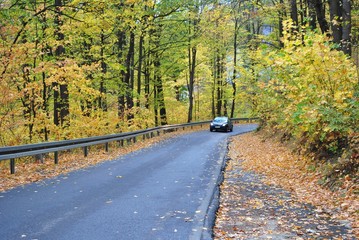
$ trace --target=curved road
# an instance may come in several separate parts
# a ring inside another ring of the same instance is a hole
[[[253,124],[235,126],[233,133],[224,133],[204,131],[190,133],[174,137],[117,159],[39,183],[27,185],[5,192],[0,192],[0,238],[5,240],[22,239],[36,239],[40,240],[71,239],[81,240],[100,239],[142,239],[211,239],[211,229],[214,218],[216,192],[225,158],[229,136],[254,130],[257,126]]]

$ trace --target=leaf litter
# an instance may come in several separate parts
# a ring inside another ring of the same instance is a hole
[[[321,173],[308,171],[308,162],[305,158],[294,153],[287,147],[274,139],[266,139],[262,133],[249,133],[233,137],[229,146],[228,160],[224,175],[224,180],[221,186],[220,204],[217,213],[215,225],[213,231],[214,239],[329,239],[357,239],[359,231],[359,203],[358,194],[352,189],[358,189],[358,185],[351,179],[345,179],[342,190],[334,192],[320,185]]]

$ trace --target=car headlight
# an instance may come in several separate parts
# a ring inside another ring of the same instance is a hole
[[[228,124],[225,123],[221,125],[223,126],[224,127]]]

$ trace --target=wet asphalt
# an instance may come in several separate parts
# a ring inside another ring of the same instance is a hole
[[[19,187],[6,192],[0,192],[0,239],[8,240],[19,239],[36,239],[40,240],[73,239],[79,240],[102,239],[144,239],[211,239],[211,229],[213,225],[218,198],[218,185],[221,180],[227,149],[228,140],[230,136],[254,130],[256,124],[236,125],[232,133],[201,131],[177,136],[160,142],[150,147],[95,166],[40,182]]]

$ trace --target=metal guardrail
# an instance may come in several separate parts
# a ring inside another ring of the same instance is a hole
[[[54,153],[54,164],[59,164],[58,153],[61,151],[79,148],[83,148],[85,158],[88,154],[88,147],[95,145],[105,144],[106,151],[108,151],[108,145],[110,142],[127,140],[133,139],[133,142],[136,142],[136,138],[140,136],[144,138],[152,138],[156,132],[158,137],[162,131],[163,133],[181,128],[186,129],[184,128],[208,124],[212,121],[202,121],[198,122],[161,126],[147,129],[124,133],[106,135],[104,136],[91,137],[78,139],[49,142],[34,144],[29,144],[17,146],[1,147],[0,150],[0,162],[6,160],[10,160],[10,173],[15,174],[15,159],[18,158],[30,156],[40,156],[41,159],[44,153]],[[259,118],[233,118],[232,121],[236,122],[243,121],[250,122]]]

